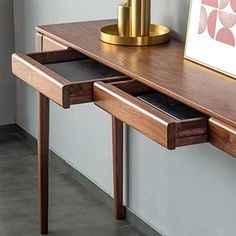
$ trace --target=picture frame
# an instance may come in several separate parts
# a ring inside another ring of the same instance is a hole
[[[184,56],[187,59],[198,63],[220,72],[230,76],[236,79],[236,7],[236,0],[191,0],[190,5],[187,33]]]

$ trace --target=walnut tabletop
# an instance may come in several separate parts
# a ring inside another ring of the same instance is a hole
[[[211,117],[214,117],[236,128],[236,103],[233,102],[236,94],[236,80],[227,76],[197,64],[184,59],[184,44],[180,42],[173,40],[166,44],[156,46],[142,47],[137,47],[117,46],[104,43],[100,41],[100,30],[102,26],[115,23],[115,20],[105,20],[101,21],[97,21],[49,25],[37,27],[37,31],[51,38],[109,66],[141,82],[146,85],[198,110]]]

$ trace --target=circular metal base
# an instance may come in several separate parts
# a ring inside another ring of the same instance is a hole
[[[101,40],[104,42],[116,45],[131,46],[144,46],[160,44],[167,42],[170,38],[170,29],[167,27],[159,25],[151,25],[151,29],[150,36],[127,37],[123,37],[119,36],[118,31],[118,25],[108,25],[110,26],[106,26],[101,29]]]

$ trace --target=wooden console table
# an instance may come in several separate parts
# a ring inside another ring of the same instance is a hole
[[[101,21],[86,22],[41,26],[36,28],[36,44],[38,53],[28,54],[14,54],[12,58],[12,67],[13,73],[38,91],[38,144],[39,176],[40,225],[41,233],[45,235],[48,231],[48,164],[49,142],[49,100],[53,101],[64,108],[68,108],[72,105],[82,103],[93,102],[112,115],[113,129],[113,160],[115,215],[117,219],[124,219],[123,202],[123,122],[131,126],[168,149],[174,149],[179,146],[184,146],[199,143],[208,142],[236,157],[236,106],[233,101],[236,91],[236,81],[231,78],[189,61],[183,59],[184,51],[184,45],[180,42],[173,40],[163,45],[147,47],[124,47],[105,44],[99,40],[100,28],[115,22],[111,20]],[[154,92],[158,91],[202,113],[202,116],[189,119],[177,120],[169,115],[154,108],[150,105],[138,99],[137,96]]]

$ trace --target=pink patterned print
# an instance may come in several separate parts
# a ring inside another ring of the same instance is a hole
[[[221,22],[226,28],[230,28],[234,26],[236,23],[236,16],[235,14],[227,13],[229,12],[219,11],[219,18]]]
[[[221,28],[223,29],[219,30],[218,34],[217,32],[216,40],[229,45],[234,46],[235,46],[235,41],[233,33],[227,28]]]
[[[217,13],[218,13],[217,10],[213,10],[210,14],[208,18],[207,25],[208,32],[209,34],[212,38],[213,40],[215,36],[216,27]]]
[[[204,32],[206,28],[207,24],[207,13],[203,5],[201,8],[201,11],[200,20],[198,33],[200,34]]]
[[[202,4],[210,6],[217,8],[218,8],[218,0],[202,0]]]
[[[230,0],[230,4],[233,11],[236,13],[236,0]]]
[[[220,0],[220,4],[219,8],[222,9],[224,9],[227,5],[229,2],[229,0]]]
[[[234,26],[236,25],[236,0],[202,0],[202,3],[200,17],[198,32],[199,35],[205,35],[205,31],[210,38],[219,42],[235,47],[235,41],[236,31]],[[216,33],[216,25],[219,30]],[[228,8],[231,7],[232,11]]]

